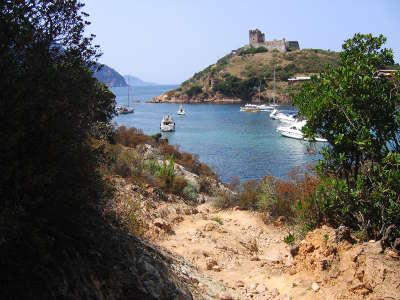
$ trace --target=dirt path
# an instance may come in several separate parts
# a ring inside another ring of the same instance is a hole
[[[209,204],[204,204],[198,207],[199,214],[185,215],[183,221],[175,225],[173,229],[175,234],[169,236],[159,244],[175,254],[180,255],[186,260],[192,263],[203,276],[197,278],[202,297],[212,299],[313,299],[326,298],[312,290],[312,283],[311,276],[295,274],[292,277],[289,273],[289,269],[293,262],[287,246],[283,241],[283,237],[287,234],[286,228],[264,224],[259,216],[249,211],[233,210],[217,211]]]

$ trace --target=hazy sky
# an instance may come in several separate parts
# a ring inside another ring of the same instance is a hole
[[[343,41],[357,32],[378,34],[382,33],[388,38],[387,46],[394,50],[396,63],[400,61],[400,0],[345,0],[341,1],[315,0],[289,1],[243,0],[83,0],[86,4],[85,11],[89,13],[92,24],[88,27],[88,31],[97,35],[96,41],[104,52],[100,61],[112,67],[122,74],[129,74],[137,76],[146,81],[161,83],[180,83],[234,49],[238,48],[248,43],[248,30],[256,27],[266,33],[266,39],[280,39],[284,37],[288,40],[298,40],[301,48],[315,48],[340,50]]]

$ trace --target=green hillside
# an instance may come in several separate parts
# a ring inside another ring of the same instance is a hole
[[[241,48],[220,59],[216,63],[193,75],[193,77],[182,83],[180,87],[175,90],[168,92],[163,99],[181,99],[186,102],[201,102],[206,101],[211,98],[238,98],[245,101],[256,101],[260,98],[261,101],[269,101],[273,96],[273,72],[275,67],[276,77],[276,97],[278,101],[285,102],[290,101],[290,93],[292,89],[298,89],[299,84],[288,86],[288,78],[296,76],[306,76],[321,73],[328,64],[333,65],[337,64],[338,58],[338,53],[319,49],[307,49],[284,53],[276,51],[268,52],[263,48]]]

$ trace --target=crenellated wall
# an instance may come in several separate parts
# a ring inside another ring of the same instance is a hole
[[[297,50],[301,49],[300,48],[298,41],[286,41],[284,37],[282,40],[270,40],[265,41],[265,34],[263,33],[258,29],[253,29],[255,30],[249,30],[249,46],[252,47],[258,48],[259,47],[263,47],[270,51],[275,50],[282,52]]]

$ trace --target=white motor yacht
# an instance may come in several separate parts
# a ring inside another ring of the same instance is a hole
[[[294,114],[287,114],[280,112],[275,108],[274,108],[272,112],[270,114],[270,118],[273,119],[279,120],[282,122],[289,123],[293,123],[297,121],[297,116]]]
[[[282,136],[296,139],[303,140],[311,141],[313,140],[304,137],[302,130],[303,126],[306,124],[306,120],[302,120],[304,121],[296,122],[294,123],[289,126],[280,126],[276,129]],[[327,140],[321,137],[317,137],[312,141],[322,142],[327,142]]]
[[[175,131],[175,123],[171,116],[168,114],[164,116],[160,124],[160,129],[161,131],[166,132]]]
[[[185,115],[185,110],[184,112],[183,106],[181,103],[177,112],[178,115]]]

